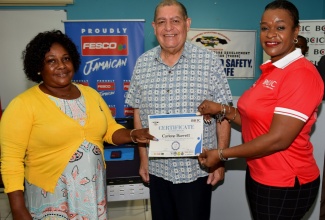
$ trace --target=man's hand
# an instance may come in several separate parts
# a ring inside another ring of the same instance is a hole
[[[148,160],[142,159],[140,164],[139,173],[142,179],[145,183],[149,183],[149,175]]]
[[[223,164],[221,163],[220,162],[217,166],[209,169],[209,174],[207,182],[207,184],[211,184],[212,186],[216,185],[219,181],[223,180],[225,175],[225,169]]]

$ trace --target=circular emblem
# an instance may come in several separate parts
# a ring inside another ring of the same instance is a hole
[[[172,149],[174,150],[178,150],[180,147],[180,143],[178,141],[174,141],[171,145]]]

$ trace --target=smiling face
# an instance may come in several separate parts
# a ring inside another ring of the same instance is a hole
[[[59,44],[55,42],[51,47],[49,52],[45,53],[44,65],[41,74],[44,83],[46,87],[54,89],[58,89],[66,87],[71,85],[71,81],[74,75],[74,68],[69,54],[66,49]]]
[[[295,48],[294,39],[296,39],[298,35],[299,31],[299,27],[294,27],[294,23],[292,18],[287,10],[281,9],[267,9],[263,14],[260,25],[260,41],[263,48],[266,53],[271,57],[271,61],[273,62],[277,61],[293,51]]]
[[[190,26],[191,20],[187,18],[182,15],[180,6],[176,5],[171,5],[169,6],[162,6],[157,9],[156,18],[152,25],[154,29],[154,32],[161,47],[164,52],[172,54],[175,54],[179,52],[183,49]]]

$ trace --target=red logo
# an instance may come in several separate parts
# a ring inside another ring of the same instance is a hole
[[[116,116],[116,108],[114,107],[109,107],[109,108],[111,112],[112,116]]]
[[[85,86],[89,86],[89,82],[88,81],[86,82],[79,82],[79,84],[81,84]]]
[[[98,91],[111,90],[115,90],[115,82],[97,82],[97,89]]]
[[[134,109],[130,107],[125,107],[124,110],[124,115],[127,116],[133,116],[134,114]]]
[[[130,83],[128,80],[127,82],[123,82],[123,90],[127,90],[126,91],[129,89]]]
[[[82,55],[85,56],[113,56],[120,55],[124,56],[128,55],[128,36],[82,36],[81,38],[82,50]]]
[[[85,86],[89,86],[89,84],[88,80],[73,80],[73,82],[84,85]]]

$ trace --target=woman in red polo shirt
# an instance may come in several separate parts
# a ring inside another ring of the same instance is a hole
[[[299,30],[299,14],[297,9],[290,1],[278,0],[270,3],[266,6],[260,24],[260,41],[264,50],[271,58],[261,66],[262,73],[260,77],[241,97],[238,101],[238,109],[209,101],[204,101],[198,108],[199,112],[204,115],[206,120],[210,120],[210,115],[219,115],[241,126],[244,144],[224,149],[205,151],[198,157],[203,166],[212,167],[221,161],[225,161],[229,158],[247,158],[246,191],[253,219],[301,219],[313,204],[316,198],[320,183],[319,170],[313,155],[313,146],[310,140],[310,131],[317,118],[317,109],[322,100],[324,86],[321,78],[315,67],[303,56],[300,49],[295,47]]]

